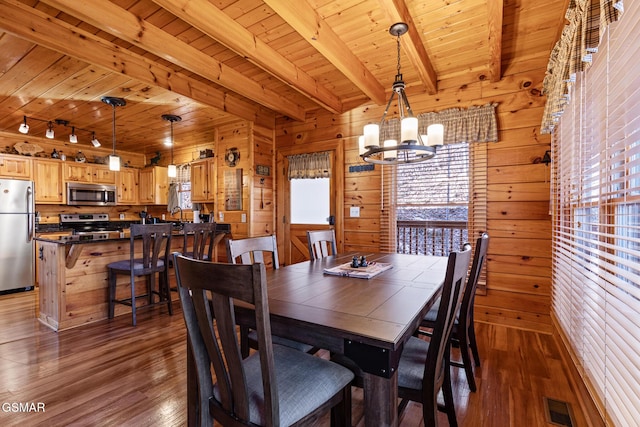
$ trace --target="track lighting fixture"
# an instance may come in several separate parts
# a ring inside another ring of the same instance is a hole
[[[97,138],[96,139],[95,132],[92,132],[92,137],[91,142],[94,147],[100,147],[101,145],[101,144]]]
[[[95,132],[90,130],[84,129],[70,124],[69,120],[60,119],[58,118],[54,120],[45,120],[33,117],[23,116],[23,121],[20,125],[18,131],[23,134],[28,134],[30,130],[30,127],[26,120],[43,122],[47,124],[47,129],[45,133],[45,137],[52,140],[55,136],[54,126],[71,127],[71,132],[69,135],[69,142],[74,144],[78,142],[78,137],[75,130],[91,133],[92,137],[91,142],[94,147],[98,147],[102,144],[95,138]]]
[[[19,128],[19,132],[23,134],[27,134],[29,131],[29,126],[27,123],[27,117],[25,116],[23,116],[23,123],[21,124]]]
[[[49,121],[48,124],[48,128],[45,134],[46,138],[51,139],[55,138],[54,137],[53,122]]]
[[[113,150],[111,155],[109,155],[109,169],[113,171],[120,171],[120,157],[116,153],[116,107],[126,105],[125,99],[116,97],[110,97],[106,96],[101,98],[102,102],[112,106],[113,115],[112,140],[112,146]]]
[[[170,122],[170,135],[171,157],[171,164],[168,165],[168,177],[173,178],[177,177],[177,169],[174,163],[173,150],[174,145],[173,124],[175,122],[181,121],[181,117],[176,115],[166,114],[162,115],[162,119]]]

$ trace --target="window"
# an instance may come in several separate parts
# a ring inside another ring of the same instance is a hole
[[[191,168],[190,164],[184,164],[180,165],[177,165],[177,172],[175,178],[170,178],[170,184],[176,183],[178,187],[177,189],[178,193],[178,201],[180,208],[184,210],[193,208],[193,205],[191,201]]]
[[[460,143],[447,145],[439,148],[435,157],[429,161],[399,166],[397,172],[397,191],[396,212],[398,235],[398,252],[445,256],[455,250],[460,250],[463,244],[469,240],[467,225],[469,209],[469,143]]]
[[[602,415],[614,425],[637,425],[640,414],[636,396],[640,395],[639,355],[640,347],[640,131],[640,90],[635,79],[629,79],[629,71],[640,68],[640,47],[627,42],[639,34],[640,9],[629,8],[621,20],[610,26],[604,34],[592,66],[587,71],[576,74],[575,82],[571,86],[570,100],[553,135],[552,190],[553,204],[553,282],[552,309],[562,331],[565,343],[572,351],[577,368],[594,395]]]
[[[290,214],[291,218],[290,223],[295,224],[317,224],[326,223],[330,213],[331,161],[332,153],[328,152],[322,152],[306,153],[287,156],[288,162],[288,178],[290,182]]]

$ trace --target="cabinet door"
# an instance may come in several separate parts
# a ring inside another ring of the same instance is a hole
[[[64,201],[64,194],[62,174],[62,163],[58,160],[48,160],[34,159],[33,164],[34,174],[35,202],[45,204],[62,204]]]
[[[139,199],[141,204],[167,204],[168,194],[168,183],[167,168],[158,166],[150,168],[146,168],[140,171],[139,184]]]
[[[154,185],[153,173],[153,169],[147,168],[140,170],[139,175],[139,200],[141,204],[154,204],[154,193],[153,189]]]
[[[116,184],[116,172],[110,170],[105,166],[98,166],[94,165],[92,168],[92,180],[94,183],[111,184]]]
[[[117,173],[117,204],[138,204],[138,169],[128,169],[124,168]]]
[[[79,163],[70,163],[65,162],[63,167],[64,181],[67,182],[87,182],[87,183],[92,181],[92,176],[91,165],[87,164]]]
[[[206,202],[208,199],[208,169],[209,161],[203,161],[193,162],[191,168],[191,198],[193,202]]]
[[[154,204],[165,205],[168,203],[168,189],[169,183],[168,172],[166,167],[154,167]]]
[[[31,159],[18,156],[4,155],[0,155],[0,176],[10,178],[27,179],[31,179]]]

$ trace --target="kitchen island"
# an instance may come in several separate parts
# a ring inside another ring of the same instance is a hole
[[[129,258],[130,236],[128,231],[88,235],[42,236],[36,238],[36,255],[38,266],[39,301],[37,311],[38,319],[44,324],[57,331],[64,330],[108,318],[108,292],[107,265],[112,262]],[[174,231],[171,241],[171,251],[182,251],[184,236],[181,231]],[[118,276],[116,294],[129,294],[129,278],[125,276]],[[214,243],[217,248],[228,232],[224,224],[219,224]],[[137,293],[145,293],[145,280],[143,276],[136,281]],[[115,316],[130,313],[130,307],[117,305]],[[175,275],[170,271],[170,281],[175,285]],[[172,293],[172,298],[177,301],[178,297],[177,293]],[[136,252],[141,251],[140,247],[136,245]]]

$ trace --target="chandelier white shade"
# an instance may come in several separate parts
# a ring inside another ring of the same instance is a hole
[[[427,135],[421,134],[419,130],[419,120],[413,113],[405,92],[405,86],[400,67],[400,36],[408,32],[408,24],[400,22],[390,26],[389,33],[396,36],[397,46],[397,72],[392,88],[392,92],[379,124],[368,124],[363,127],[363,134],[359,139],[359,154],[365,162],[380,164],[398,164],[419,162],[433,158],[436,152],[436,146],[442,145],[443,125],[431,125],[427,130]],[[390,135],[389,126],[385,120],[392,102],[397,94],[397,99],[400,118],[400,128],[398,135]]]

